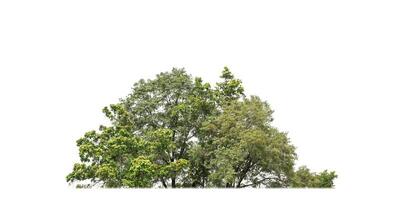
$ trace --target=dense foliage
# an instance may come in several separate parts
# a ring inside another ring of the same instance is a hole
[[[255,96],[245,97],[242,83],[225,67],[221,76],[223,80],[214,87],[199,78],[193,78],[182,69],[173,69],[169,72],[159,73],[154,80],[141,80],[133,85],[132,93],[118,103],[104,108],[103,112],[111,122],[111,126],[100,126],[99,130],[86,132],[77,142],[81,162],[74,164],[73,170],[66,178],[69,183],[77,182],[77,187],[106,187],[110,188],[159,187],[194,187],[198,188],[213,187],[241,188],[246,187],[333,187],[333,180],[337,177],[335,173],[326,171],[319,173],[310,172],[305,166],[294,171],[294,163],[296,159],[295,148],[290,142],[286,133],[281,132],[272,126],[272,111],[268,103]]]

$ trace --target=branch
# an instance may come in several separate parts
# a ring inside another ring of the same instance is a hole
[[[255,165],[250,158],[250,154],[248,154],[247,159],[246,157],[247,161],[247,162],[243,169],[240,172],[239,178],[238,182],[236,186],[238,188],[240,187],[241,183],[246,176],[250,169]],[[241,166],[239,166],[236,171],[238,172],[238,171]]]
[[[162,178],[164,177],[161,177],[161,181],[163,186],[165,187],[163,188],[167,188],[167,185],[164,179]]]
[[[240,188],[242,188],[257,185],[255,184],[259,184],[265,181],[266,180],[277,179],[274,177],[270,178],[265,178],[260,180],[255,183],[253,183],[245,185],[240,186]]]

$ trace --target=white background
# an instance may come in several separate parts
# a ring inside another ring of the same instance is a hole
[[[0,2],[0,199],[28,198],[73,199],[153,198],[184,197],[188,199],[234,198],[255,199],[262,198],[305,199],[344,199],[362,197],[397,199],[411,197],[412,177],[412,141],[413,97],[412,93],[413,35],[413,7],[410,1],[317,0],[259,1],[206,1],[197,3],[193,0],[183,1],[88,1],[84,0],[58,1],[5,1]],[[187,190],[73,190],[64,180],[78,158],[75,141],[85,133],[106,122],[100,109],[129,93],[133,83],[142,78],[153,78],[155,74],[176,67],[185,67],[189,73],[212,82],[217,81],[222,69],[226,64],[243,83],[248,94],[254,94],[269,102],[275,111],[275,124],[280,130],[287,131],[300,156],[297,165],[304,164],[316,171],[328,169],[337,171],[336,190]]]

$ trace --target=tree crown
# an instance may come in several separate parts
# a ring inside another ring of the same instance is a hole
[[[73,170],[66,178],[68,182],[80,182],[77,187],[91,187],[96,186],[114,188],[125,187],[129,188],[140,187],[272,187],[334,187],[333,180],[338,176],[333,172],[324,171],[320,173],[312,173],[305,166],[294,171],[294,163],[297,158],[294,147],[285,133],[272,126],[272,110],[269,104],[256,96],[246,97],[241,81],[234,76],[226,66],[221,74],[222,82],[217,83],[215,88],[198,77],[194,78],[183,69],[174,68],[169,72],[162,72],[152,80],[141,80],[134,84],[131,93],[116,103],[103,108],[103,113],[111,121],[111,126],[100,126],[98,130],[87,131],[77,142],[80,162],[73,165]]]

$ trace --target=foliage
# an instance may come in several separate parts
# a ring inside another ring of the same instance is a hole
[[[245,97],[242,83],[225,67],[221,76],[223,81],[216,84],[215,89],[208,83],[204,83],[200,77],[193,78],[182,69],[176,69],[158,74],[154,80],[141,80],[133,85],[132,93],[118,103],[103,108],[103,113],[111,122],[111,126],[100,126],[99,130],[86,132],[77,142],[80,162],[73,165],[73,170],[66,178],[69,183],[78,182],[78,186],[83,188],[96,186],[112,188],[157,187],[264,187],[333,187],[333,180],[337,177],[334,172],[310,173],[306,167],[294,172],[294,163],[296,159],[295,148],[290,142],[286,133],[279,131],[271,125],[273,112],[268,103],[255,96]]]
[[[329,172],[326,170],[320,173],[316,173],[312,172],[305,166],[301,166],[296,172],[293,177],[291,182],[291,186],[301,188],[301,187],[320,188],[330,188],[334,186],[333,180],[338,176],[333,172]]]

